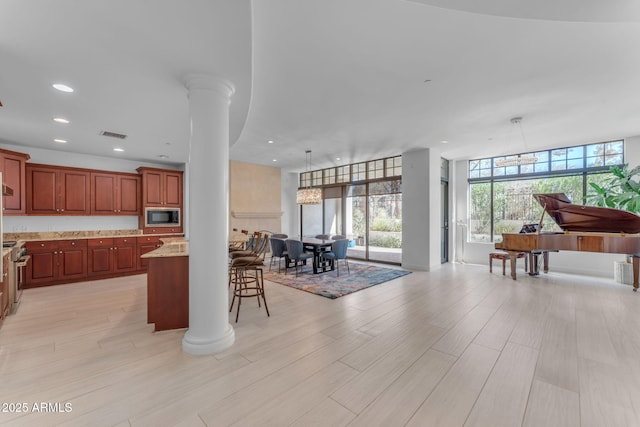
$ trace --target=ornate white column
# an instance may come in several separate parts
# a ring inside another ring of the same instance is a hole
[[[191,74],[184,80],[188,91],[191,131],[188,173],[189,279],[189,327],[183,338],[182,347],[186,353],[197,355],[211,354],[227,348],[234,343],[234,331],[228,320],[228,245],[229,167],[229,111],[230,99],[234,92],[234,84],[215,76]]]

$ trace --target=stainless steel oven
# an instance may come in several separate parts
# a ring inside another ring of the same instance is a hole
[[[9,258],[11,264],[8,269],[9,298],[11,307],[10,312],[15,313],[18,307],[23,290],[25,279],[25,274],[24,269],[29,261],[30,257],[27,253],[27,248],[23,245],[17,245],[15,241],[10,242],[4,242],[2,246],[11,247],[11,252]]]

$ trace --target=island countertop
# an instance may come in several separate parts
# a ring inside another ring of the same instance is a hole
[[[189,256],[188,241],[181,237],[172,237],[170,238],[161,238],[162,246],[152,251],[145,254],[141,255],[141,258],[149,258],[172,257]]]

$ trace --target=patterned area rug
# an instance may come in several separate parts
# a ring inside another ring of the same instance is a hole
[[[328,298],[334,299],[405,275],[412,273],[410,271],[366,265],[358,263],[350,262],[350,274],[347,274],[346,266],[340,265],[340,277],[336,277],[336,272],[332,271],[320,274],[312,274],[310,266],[303,267],[303,272],[296,277],[294,269],[288,269],[286,276],[283,269],[279,274],[275,265],[270,273],[267,267],[264,271],[264,279],[273,282],[319,295]]]

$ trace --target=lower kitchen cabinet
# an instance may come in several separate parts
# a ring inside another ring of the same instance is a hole
[[[92,276],[110,274],[113,270],[113,238],[106,238],[102,239],[92,239],[88,240],[88,275]]]
[[[144,258],[139,258],[144,254],[148,253],[162,246],[161,238],[168,237],[176,237],[173,235],[146,235],[137,237],[137,269],[141,271],[147,271],[148,259]]]
[[[175,235],[145,235],[143,236],[96,238],[68,240],[38,241],[31,241],[26,243],[27,252],[32,257],[26,268],[25,288],[51,285],[97,278],[105,278],[123,275],[143,273],[147,270],[147,259],[140,259],[141,255],[156,249],[162,245],[161,238],[166,237],[175,237]]]
[[[124,237],[120,238],[88,239],[88,270],[90,276],[98,276],[109,275],[118,273],[134,272],[138,269],[137,260],[137,244],[135,237]]]
[[[66,281],[73,281],[77,279],[82,279],[87,277],[87,240],[83,239],[77,239],[73,240],[47,241],[34,241],[25,243],[28,252],[31,256],[31,262],[27,265],[25,287],[33,287],[59,283]]]

